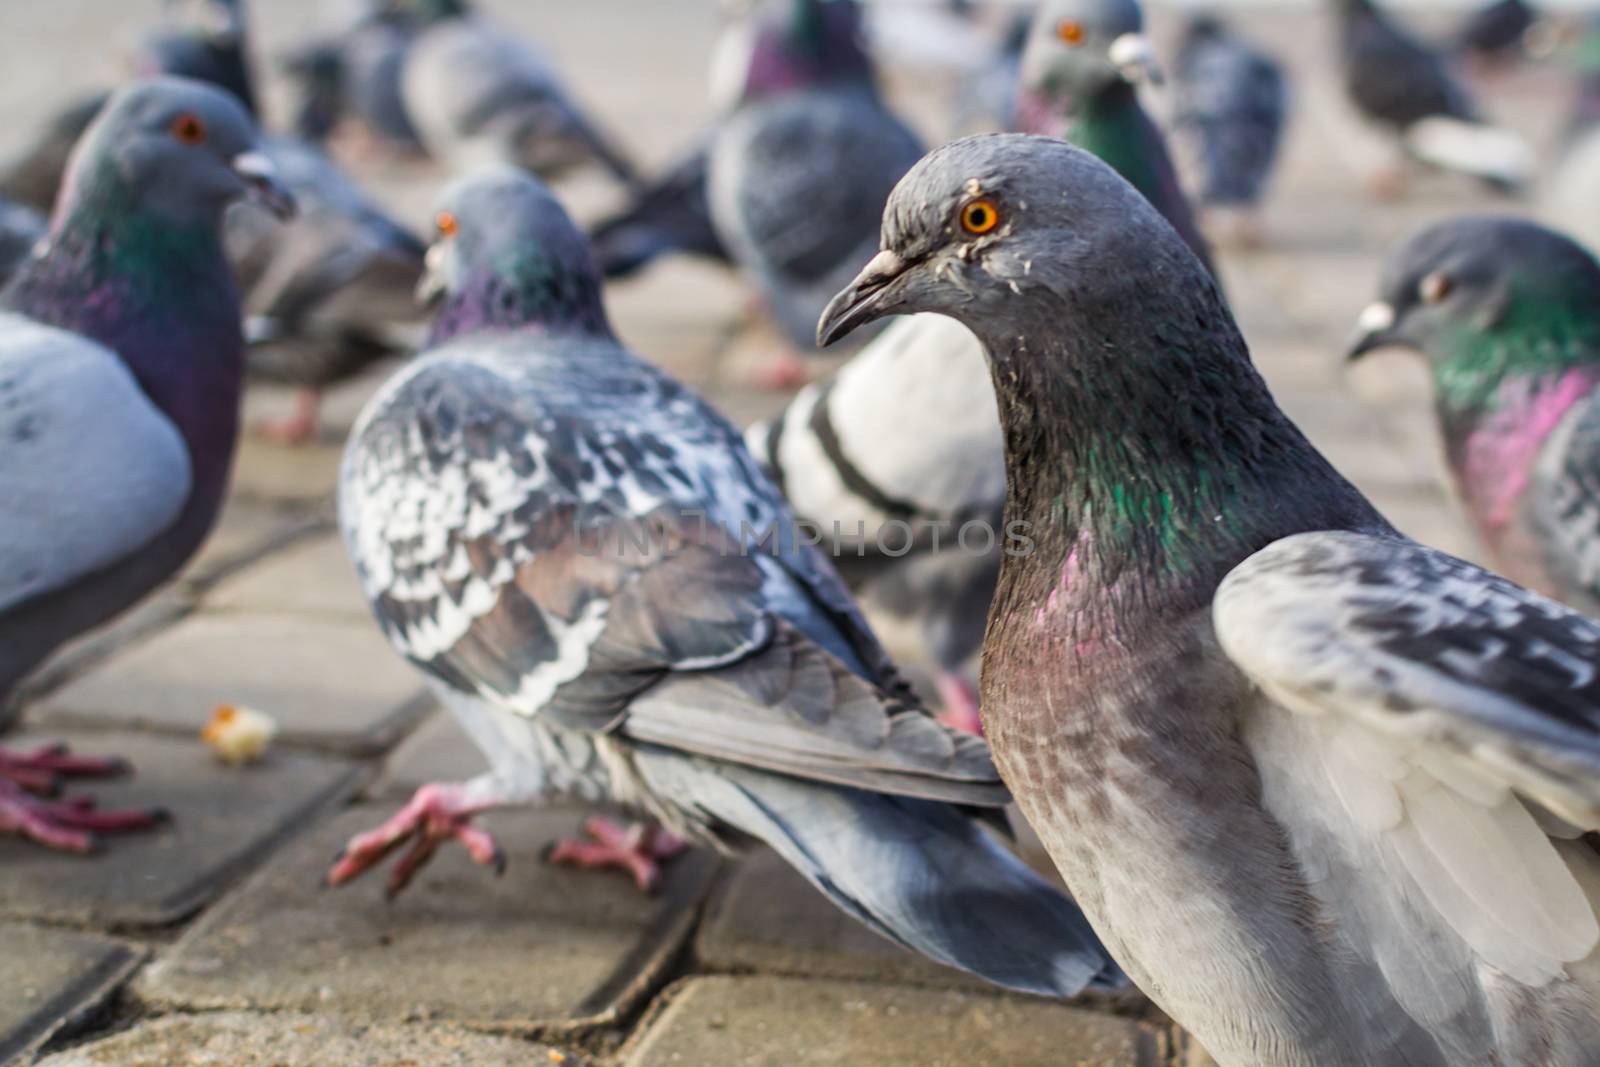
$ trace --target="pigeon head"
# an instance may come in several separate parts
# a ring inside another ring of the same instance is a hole
[[[1158,279],[1163,289],[1176,278],[1210,291],[1209,275],[1171,227],[1135,189],[1093,155],[1056,139],[1016,134],[987,134],[952,142],[925,157],[898,183],[885,208],[880,250],[855,281],[829,304],[819,327],[819,342],[828,345],[861,325],[886,315],[931,311],[957,318],[981,337],[1006,334],[1027,316],[1053,317],[1080,305],[1135,300],[1134,291]]]
[[[109,218],[134,218],[179,229],[201,226],[215,229],[228,203],[243,198],[255,200],[282,218],[293,211],[293,201],[270,162],[259,150],[255,126],[238,99],[218,89],[186,79],[158,77],[127,87],[113,96],[74,148],[56,210],[56,228],[75,220],[103,221]]]
[[[1588,251],[1562,235],[1525,220],[1497,217],[1455,219],[1429,228],[1409,240],[1387,260],[1378,299],[1363,311],[1347,356],[1352,360],[1381,347],[1396,346],[1417,350],[1429,360],[1446,404],[1455,393],[1484,397],[1507,375],[1541,375],[1600,360],[1600,318],[1595,302],[1600,290],[1600,266]]]
[[[838,83],[872,84],[873,64],[865,46],[860,5],[854,0],[771,0],[739,18],[719,40],[712,64],[712,96],[717,105],[728,107],[798,89]]]
[[[436,345],[462,335],[487,330],[509,331],[526,329],[611,335],[601,296],[600,277],[589,243],[550,191],[530,174],[507,164],[482,169],[449,185],[436,203],[434,240],[426,255],[426,269],[418,290],[420,301],[439,305],[429,343]]]
[[[1024,94],[1072,115],[1085,103],[1105,93],[1146,79],[1157,82],[1162,78],[1151,47],[1143,32],[1143,16],[1137,0],[1049,0],[1037,8],[1023,54],[1020,79]]]

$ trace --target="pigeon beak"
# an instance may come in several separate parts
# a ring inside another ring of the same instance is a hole
[[[280,177],[276,167],[268,157],[258,151],[249,151],[234,157],[230,165],[246,186],[246,198],[262,206],[280,220],[287,220],[293,217],[297,210],[295,199]]]
[[[449,287],[445,266],[446,251],[442,243],[434,243],[428,247],[424,257],[424,269],[415,290],[415,300],[422,308],[430,308],[443,298]]]
[[[1396,322],[1396,314],[1392,305],[1386,302],[1380,301],[1368,305],[1358,317],[1356,329],[1346,348],[1345,359],[1347,363],[1356,361],[1369,352],[1399,342],[1391,332]]]
[[[1146,80],[1153,85],[1161,85],[1164,81],[1164,75],[1151,44],[1144,35],[1137,33],[1126,33],[1115,39],[1109,49],[1108,56],[1111,62],[1131,84]]]
[[[882,250],[871,259],[854,281],[832,299],[824,311],[818,324],[817,339],[819,347],[827,347],[857,328],[888,313],[886,293],[890,285],[904,274],[909,265],[897,254],[889,250]]]

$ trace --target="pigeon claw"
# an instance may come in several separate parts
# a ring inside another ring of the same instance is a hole
[[[624,827],[597,816],[586,819],[583,825],[585,839],[565,839],[554,843],[545,850],[543,859],[551,863],[589,869],[618,868],[630,874],[641,893],[652,894],[659,890],[663,878],[662,863],[687,849],[687,842],[660,828],[642,823]]]
[[[112,834],[146,829],[168,821],[169,815],[162,809],[99,810],[93,797],[75,797],[59,801],[39,797],[9,778],[0,777],[0,833],[13,833],[51,849],[78,854],[87,854],[95,850],[98,834]]]
[[[484,805],[467,800],[461,785],[431,784],[421,787],[399,812],[371,831],[354,836],[336,856],[325,880],[329,886],[341,886],[361,876],[398,850],[403,849],[386,881],[385,896],[391,901],[406,888],[446,841],[454,840],[460,843],[476,863],[491,868],[497,875],[503,873],[507,862],[502,849],[491,834],[471,824],[471,819],[485,809]]]

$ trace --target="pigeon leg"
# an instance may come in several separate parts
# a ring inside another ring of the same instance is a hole
[[[92,797],[76,797],[54,801],[42,798],[56,794],[62,778],[117,775],[128,770],[123,760],[71,756],[63,745],[54,745],[28,753],[16,753],[0,749],[0,833],[14,833],[53,849],[84,854],[93,850],[95,833],[116,833],[152,827],[167,819],[165,812],[158,810],[98,811]]]
[[[968,680],[959,673],[942,671],[937,675],[936,684],[943,711],[938,717],[939,721],[950,727],[981,737],[984,733],[976,694]]]
[[[585,819],[583,830],[589,840],[565,839],[550,846],[544,855],[548,862],[585,868],[617,867],[629,872],[641,892],[654,893],[660,886],[662,878],[661,863],[679,854],[689,846],[684,840],[656,826],[640,823],[625,827],[598,816]]]
[[[505,799],[482,787],[489,779],[476,779],[466,783],[435,783],[422,786],[399,812],[371,831],[354,836],[341,851],[327,876],[328,885],[339,886],[359,877],[404,844],[411,844],[392,869],[387,885],[387,894],[391,898],[403,890],[446,840],[459,841],[474,861],[501,874],[505,866],[505,855],[491,834],[470,824],[475,815],[502,805]]]
[[[320,391],[314,388],[304,387],[296,390],[293,412],[282,419],[264,420],[258,423],[254,429],[256,436],[265,441],[285,445],[305,444],[315,438],[320,424]]]

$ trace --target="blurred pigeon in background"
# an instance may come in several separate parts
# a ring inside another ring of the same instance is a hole
[[[458,839],[480,863],[503,862],[492,838],[469,822],[480,811],[561,794],[631,803],[677,834],[727,850],[758,840],[769,844],[839,907],[886,938],[1010,988],[1062,996],[1120,979],[1072,903],[996,842],[980,823],[994,820],[1008,797],[981,741],[943,728],[914,703],[824,558],[796,538],[793,519],[730,425],[692,393],[619,345],[608,325],[588,244],[542,185],[503,166],[456,184],[443,196],[429,282],[442,299],[428,349],[371,401],[352,437],[341,474],[340,522],[364,589],[391,642],[422,671],[491,761],[491,770],[466,784],[425,786],[393,820],[351,842],[328,877],[342,884],[410,841],[390,880],[399,889],[445,840]],[[568,858],[621,863],[650,883],[654,832],[596,844]],[[772,534],[771,544],[740,547],[745,527]]]
[[[1379,299],[1363,312],[1351,359],[1389,344],[1413,348],[1425,355],[1433,377],[1435,409],[1447,460],[1459,496],[1500,569],[1519,582],[1600,617],[1600,312],[1600,267],[1593,255],[1562,235],[1527,221],[1473,216],[1431,226],[1394,251],[1385,267]]]
[[[1100,157],[1138,189],[1164,215],[1206,265],[1212,270],[1210,251],[1200,231],[1169,154],[1162,133],[1138,101],[1138,83],[1161,76],[1153,51],[1143,32],[1143,13],[1136,0],[1047,0],[1037,8],[1022,61],[1019,113],[1022,131],[1060,137]]]
[[[1480,179],[1498,190],[1513,191],[1529,182],[1534,161],[1528,145],[1517,134],[1484,123],[1467,90],[1453,72],[1444,54],[1413,37],[1373,0],[1332,0],[1340,25],[1339,52],[1346,94],[1358,113],[1393,136],[1407,156],[1430,166]],[[1397,172],[1379,177],[1378,192],[1391,195],[1399,190],[1401,175]]]
[[[874,65],[862,39],[861,12],[856,0],[769,0],[726,38],[719,62],[728,97],[738,102],[711,142],[708,181],[712,221],[722,244],[760,294],[792,348],[776,354],[756,374],[758,384],[776,387],[798,386],[809,373],[798,353],[814,350],[815,321],[831,295],[873,251],[881,208],[894,184],[922,152],[915,135],[887,109],[876,88]]]
[[[5,283],[47,230],[44,216],[26,205],[0,197],[0,287]]]
[[[1517,61],[1526,55],[1528,35],[1538,22],[1538,12],[1525,0],[1491,0],[1464,16],[1454,34],[1454,43],[1458,53],[1481,64],[1497,64]]]
[[[550,62],[499,24],[468,9],[465,3],[430,0],[397,0],[425,24],[405,51],[401,82],[405,111],[429,154],[454,171],[494,161],[512,162],[548,178],[580,165],[598,164],[626,185],[635,184],[635,170],[609,138],[575,105]]]
[[[1193,16],[1184,30],[1175,70],[1174,87],[1177,100],[1174,133],[1198,177],[1198,199],[1204,208],[1213,240],[1224,236],[1232,243],[1249,247],[1260,245],[1263,236],[1256,210],[1278,156],[1287,117],[1287,92],[1283,71],[1275,60],[1250,45],[1216,15]]]
[[[989,134],[935,151],[898,186],[885,214],[882,251],[830,307],[818,330],[824,341],[882,314],[941,312],[978,333],[990,362],[1007,445],[1008,517],[1033,524],[1034,551],[1005,558],[985,646],[983,714],[996,758],[1063,877],[1128,975],[1222,1067],[1373,1065],[1592,1067],[1600,1040],[1600,849],[1600,625],[1512,582],[1403,537],[1314,448],[1274,402],[1214,282],[1150,205],[1100,161],[1058,140]],[[978,202],[1005,221],[982,234],[949,224]]]
[[[798,516],[816,525],[843,578],[878,610],[916,624],[938,673],[935,680],[946,723],[972,733],[981,732],[976,695],[965,671],[980,646],[1006,537],[1001,515],[1005,494],[1003,445],[987,367],[976,339],[965,327],[943,316],[919,315],[895,321],[829,380],[804,388],[774,420],[753,426],[745,436],[750,450],[769,472]]]
[[[402,84],[403,69],[411,45],[426,24],[427,13],[412,13],[402,0],[372,0],[349,26],[328,38],[303,44],[286,58],[285,69],[295,84],[299,100],[295,128],[300,135],[319,142],[353,122],[366,142],[400,154],[420,154],[424,149],[405,106]]]
[[[197,82],[156,77],[112,96],[75,151],[51,228],[0,295],[0,439],[6,443],[0,493],[10,504],[0,519],[0,702],[59,645],[121,613],[180,570],[212,529],[226,488],[236,437],[243,356],[237,293],[221,243],[221,221],[227,203],[248,196],[281,213],[292,203],[261,152],[249,116],[232,96]],[[31,754],[0,752],[0,826],[55,848],[86,852],[93,833],[150,825],[150,813],[106,813],[44,798],[62,775],[117,771],[116,761],[87,761],[50,747]]]
[[[661,256],[680,253],[732,265],[712,222],[708,194],[709,145],[698,143],[635,193],[626,207],[595,226],[590,236],[602,274],[608,278],[629,276]]]

